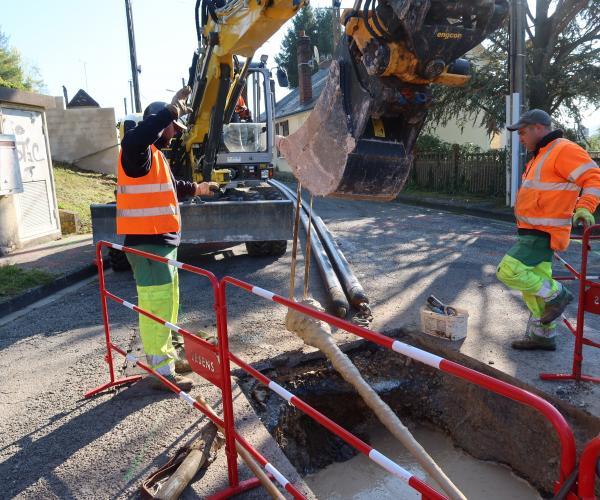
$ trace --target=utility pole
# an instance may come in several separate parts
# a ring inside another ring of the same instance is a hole
[[[508,124],[517,122],[525,108],[526,102],[526,53],[525,42],[526,0],[511,0],[510,7],[509,40],[510,44],[509,61],[509,94],[506,99],[506,120]],[[507,164],[507,177],[506,204],[514,207],[519,186],[519,182],[523,169],[525,157],[525,151],[519,141],[518,132],[510,132],[506,130],[508,147]]]
[[[332,13],[333,51],[331,52],[335,53],[337,47],[338,47],[340,39],[340,14],[341,0],[332,0]]]
[[[131,5],[130,0],[125,0],[125,4],[127,21],[131,65],[134,97],[132,100],[132,109],[134,108],[136,113],[141,113],[141,104],[138,78],[139,68],[136,55],[134,30]]]
[[[123,98],[124,104],[124,109],[125,115],[126,117],[128,113],[127,102],[127,98],[125,97]]]
[[[132,80],[129,80],[130,99],[132,113],[136,112],[134,108],[134,99],[133,84]]]

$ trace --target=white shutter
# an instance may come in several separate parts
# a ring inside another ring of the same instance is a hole
[[[39,181],[27,182],[23,183],[24,192],[19,195],[19,201],[21,216],[20,226],[19,231],[21,239],[25,240],[50,231],[54,229],[51,215],[52,209],[49,202],[47,185],[44,179]]]

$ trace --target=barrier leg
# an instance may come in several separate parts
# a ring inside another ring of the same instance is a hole
[[[241,482],[235,487],[229,487],[225,489],[214,495],[208,496],[207,495],[206,500],[222,500],[249,490],[261,486],[260,481],[256,478],[252,478]]]
[[[231,381],[227,322],[226,301],[223,287],[219,287],[219,298],[215,305],[217,312],[218,345],[222,378],[222,402],[223,406],[225,438],[225,449],[227,457],[228,469],[228,473],[230,488],[235,489],[238,485],[237,453],[235,445],[235,435],[232,394]]]
[[[582,240],[582,248],[581,269],[579,273],[571,266],[566,263],[561,257],[557,257],[566,266],[568,270],[574,274],[579,281],[578,308],[575,329],[571,324],[563,315],[563,321],[575,338],[573,354],[572,372],[570,374],[566,373],[540,373],[540,379],[549,381],[553,380],[582,381],[600,383],[600,378],[582,374],[583,358],[583,345],[589,345],[595,347],[600,347],[600,344],[592,341],[584,337],[584,333],[585,315],[586,311],[596,314],[600,314],[600,310],[597,305],[598,292],[594,291],[598,287],[594,284],[588,284],[587,273],[588,256],[590,248],[589,242],[590,236],[590,231],[587,227]],[[585,299],[593,292],[594,292],[594,305],[590,307],[590,301]]]
[[[102,311],[107,352],[105,360],[109,368],[110,381],[85,393],[83,398],[88,398],[97,394],[109,388],[132,383],[142,378],[140,375],[122,378],[115,381],[114,362],[112,352],[112,344],[110,334],[110,330],[108,318],[108,309],[107,305],[102,255],[101,250],[101,246],[97,244],[96,251],[96,262],[98,267],[98,271]]]

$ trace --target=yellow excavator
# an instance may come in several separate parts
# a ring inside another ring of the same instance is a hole
[[[412,164],[412,149],[425,120],[432,98],[430,83],[463,86],[469,79],[469,62],[461,57],[499,27],[508,13],[508,0],[357,0],[352,9],[345,10],[341,18],[344,32],[331,65],[327,83],[314,110],[302,128],[282,142],[281,149],[299,181],[314,195],[331,195],[358,198],[393,199],[403,187]],[[212,178],[224,182],[240,177],[270,178],[269,157],[273,143],[272,108],[273,93],[269,91],[267,77],[257,84],[256,71],[262,68],[264,76],[269,74],[264,60],[253,62],[254,52],[306,4],[303,0],[198,0],[196,4],[196,22],[199,46],[190,69],[191,103],[192,113],[188,119],[188,130],[174,147],[172,156],[180,173],[195,180]],[[261,83],[267,91],[253,123],[232,123],[239,98],[252,90],[256,99]],[[264,138],[253,142],[259,145],[251,160],[242,156],[239,146],[227,144],[226,136],[258,138],[262,133]],[[243,167],[255,163],[250,173]]]
[[[344,10],[341,20],[343,32],[330,68],[327,83],[309,118],[299,130],[282,140],[279,147],[297,178],[313,195],[329,195],[365,199],[393,200],[403,186],[411,169],[413,147],[424,123],[432,99],[431,84],[464,85],[469,79],[469,62],[461,57],[501,25],[508,11],[508,0],[357,0],[352,9]],[[255,256],[283,256],[292,231],[293,203],[268,181],[273,177],[274,113],[274,82],[264,56],[255,61],[254,52],[305,5],[305,0],[197,0],[195,7],[198,47],[191,64],[189,77],[191,114],[187,118],[188,131],[174,141],[168,154],[175,177],[191,180],[216,180],[223,186],[216,201],[197,199],[180,202],[184,244],[200,245],[204,250],[221,249],[245,242],[248,253]],[[122,238],[115,234],[114,204],[91,205],[94,242],[103,239],[120,243]],[[110,257],[114,269],[127,268],[126,261],[119,251]],[[240,114],[241,98],[248,108]],[[280,84],[284,76],[278,69]]]

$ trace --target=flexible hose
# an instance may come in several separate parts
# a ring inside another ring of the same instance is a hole
[[[449,497],[454,500],[466,500],[466,498],[416,440],[396,415],[363,378],[358,370],[347,356],[341,351],[332,338],[330,326],[326,323],[294,310],[288,309],[285,325],[287,329],[302,338],[305,344],[315,347],[324,353],[335,368],[347,382],[353,386],[365,402],[373,411],[384,426],[400,441],[419,463],[428,474],[435,480]],[[322,311],[322,309],[317,301],[309,299],[301,303]]]

